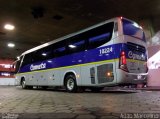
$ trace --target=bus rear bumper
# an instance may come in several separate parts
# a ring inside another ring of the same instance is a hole
[[[147,83],[147,79],[148,73],[128,73],[124,71],[120,70],[117,76],[117,83],[120,84],[146,84]]]

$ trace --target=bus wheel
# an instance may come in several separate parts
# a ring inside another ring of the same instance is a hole
[[[24,78],[22,81],[22,89],[26,89],[27,88]]]
[[[74,75],[68,75],[65,79],[65,87],[68,92],[77,92],[77,86],[76,79]]]

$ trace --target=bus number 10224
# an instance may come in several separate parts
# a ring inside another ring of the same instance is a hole
[[[100,55],[107,54],[113,52],[113,48],[111,47],[107,47],[109,48],[104,48],[99,50]]]

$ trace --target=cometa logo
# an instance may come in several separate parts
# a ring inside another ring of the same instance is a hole
[[[128,57],[132,59],[143,60],[145,60],[145,56],[143,54],[141,55],[135,54],[131,51],[128,52]]]
[[[33,65],[33,63],[30,67],[30,70],[33,71],[34,70],[45,69],[46,67],[46,63],[42,63],[38,65]]]

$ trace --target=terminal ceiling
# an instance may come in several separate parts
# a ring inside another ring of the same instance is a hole
[[[119,16],[123,16],[138,22],[141,21],[149,20],[155,32],[159,31],[160,27],[160,0],[0,0],[0,16],[1,14],[0,21],[0,59],[5,58],[11,58],[16,59],[16,57],[25,51],[36,46],[55,39],[74,32],[108,19]],[[10,23],[15,25],[15,30],[11,31],[4,30],[3,25],[6,23]],[[7,45],[8,42],[13,42],[16,46],[13,48],[8,48]]]

